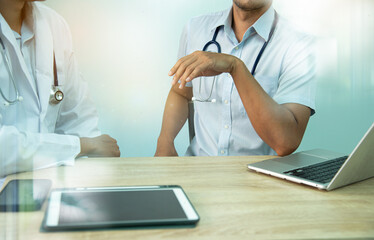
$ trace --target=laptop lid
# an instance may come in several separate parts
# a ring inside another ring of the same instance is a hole
[[[328,186],[326,190],[331,190],[343,186],[370,178],[374,176],[374,122],[369,129],[352,152],[349,157],[337,173]]]

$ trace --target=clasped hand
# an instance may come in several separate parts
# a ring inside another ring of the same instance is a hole
[[[92,157],[120,157],[120,152],[119,147],[116,140],[108,135],[104,134],[96,137],[90,138],[84,137],[80,138],[81,150],[81,151],[77,157],[85,156]]]
[[[232,73],[234,71],[237,58],[231,55],[219,53],[199,51],[195,51],[195,52],[180,59],[177,62],[172,68],[169,73],[169,77],[174,75],[172,82],[172,85],[174,85],[179,81],[180,83],[179,88],[181,89],[185,86],[186,82],[190,82],[195,78],[203,76],[215,76],[220,74],[226,72]]]

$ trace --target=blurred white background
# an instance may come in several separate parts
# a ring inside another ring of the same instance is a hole
[[[44,3],[54,9],[64,17],[71,28],[76,55],[82,74],[89,83],[92,98],[98,109],[100,117],[100,129],[118,140],[123,157],[144,156],[153,156],[161,124],[164,105],[170,86],[170,78],[166,75],[175,62],[179,43],[179,38],[184,25],[191,17],[230,8],[231,0],[84,0],[50,0]],[[297,151],[315,148],[325,148],[348,154],[354,147],[374,120],[374,0],[276,0],[273,5],[278,12],[305,31],[318,37],[317,113],[311,119],[302,143]],[[184,128],[176,140],[177,151],[183,155],[188,145],[187,127]]]

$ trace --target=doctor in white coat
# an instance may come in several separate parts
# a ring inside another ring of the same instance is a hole
[[[102,135],[98,129],[98,118],[96,110],[88,95],[87,84],[83,82],[79,74],[72,48],[71,34],[67,25],[63,18],[54,11],[41,3],[24,0],[0,0],[0,40],[2,54],[0,58],[0,178],[12,173],[62,165],[73,165],[76,157],[83,156],[105,157],[120,156],[120,152],[116,140],[107,135]]]

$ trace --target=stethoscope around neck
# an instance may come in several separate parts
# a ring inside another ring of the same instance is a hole
[[[15,98],[11,100],[8,96],[7,98],[0,87],[0,93],[1,97],[5,100],[3,104],[5,106],[10,106],[23,101],[23,97],[20,94],[17,86],[15,80],[13,72],[11,67],[11,63],[9,58],[6,52],[5,44],[3,42],[1,38],[0,39],[1,50],[2,56],[4,61],[15,93]],[[62,91],[59,86],[57,73],[57,69],[56,64],[55,55],[53,55],[54,61],[53,65],[54,75],[54,83],[52,86],[50,94],[50,101],[49,99],[50,104],[57,104],[63,100],[64,96],[63,92]]]
[[[254,77],[257,66],[268,43],[271,39],[273,35],[275,29],[278,22],[278,15],[276,11],[274,11],[274,18],[273,22],[272,27],[269,33],[268,39],[263,45],[258,55],[257,56],[251,71],[251,73]],[[192,97],[192,102],[210,102],[215,103],[217,99],[211,99],[212,94],[214,86],[216,80],[216,76],[214,76],[210,90],[208,97],[204,98],[201,95],[201,81],[199,78],[199,89],[198,93],[200,98]],[[218,33],[222,25],[217,27],[214,33],[212,40],[211,40],[204,45],[203,50],[203,51],[207,51],[208,47],[212,45],[215,45],[218,53],[221,53],[221,47],[219,43],[216,40]]]
[[[0,89],[0,94],[5,101],[3,106],[7,106],[15,104],[15,103],[23,101],[23,97],[21,96],[20,95],[16,84],[15,83],[13,72],[10,66],[10,61],[6,53],[5,45],[4,44],[1,38],[0,37],[1,50],[3,59],[7,68],[8,73],[15,92],[15,99],[12,100],[7,97],[6,97],[1,88]]]

